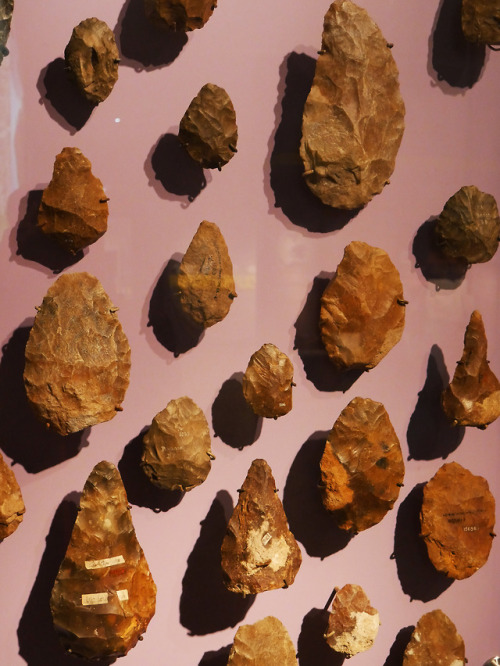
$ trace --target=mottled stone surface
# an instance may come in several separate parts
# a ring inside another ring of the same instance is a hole
[[[186,149],[190,156],[204,168],[216,168],[220,169],[233,157],[237,150],[238,135],[235,110],[229,95],[223,88],[211,83],[206,83],[201,89],[189,105],[180,123],[179,130],[179,139]]]
[[[38,215],[37,225],[44,234],[52,238],[65,249],[74,254],[98,240],[107,231],[108,209],[107,198],[100,180],[91,173],[92,164],[78,148],[65,147],[55,158],[52,180],[43,192]]]
[[[211,449],[209,426],[204,414],[191,398],[185,396],[169,402],[166,408],[155,416],[149,429],[143,437],[142,469],[154,484],[164,489],[188,491],[202,483],[206,479],[211,468],[211,462],[214,458]]]
[[[465,653],[465,647],[463,639],[458,633],[454,624],[439,608],[424,615],[419,619],[404,653],[403,666],[421,666],[428,664],[434,666],[465,666],[466,662]]]
[[[10,32],[11,23],[14,4],[14,0],[0,0],[0,64],[2,63],[3,59],[9,52],[6,45]]]
[[[132,522],[126,494],[119,472],[110,462],[102,461],[96,465],[85,483],[80,501],[80,507],[65,556],[59,569],[51,595],[50,604],[55,628],[65,649],[78,656],[93,660],[108,656],[123,656],[134,646],[145,631],[155,611],[156,587],[142,549],[137,539]]]
[[[475,43],[496,45],[500,44],[500,0],[462,0],[461,7],[461,21],[463,33],[468,41]]]
[[[252,355],[242,381],[242,386],[244,397],[257,415],[269,418],[277,418],[286,414],[292,409],[293,365],[289,358],[274,345],[270,343],[266,343]]]
[[[265,591],[289,586],[293,583],[302,561],[301,551],[293,535],[289,529],[283,506],[277,494],[275,483],[270,467],[265,460],[258,459],[253,461],[246,478],[239,492],[238,502],[229,521],[221,550],[221,558],[224,580],[227,588],[231,591],[243,594],[254,594]]]
[[[72,35],[65,49],[65,61],[69,74],[85,98],[92,103],[97,104],[105,100],[111,92],[118,78],[118,65],[120,58],[113,32],[104,21],[93,17],[81,21],[73,30]]]
[[[405,108],[399,90],[398,71],[388,43],[366,11],[348,0],[335,0],[325,15],[321,50],[317,61],[314,79],[304,110],[300,151],[305,170],[304,175],[307,185],[324,203],[336,208],[355,209],[365,206],[375,195],[381,192],[394,170],[397,153],[403,136]]]
[[[227,664],[229,666],[298,666],[295,647],[284,625],[276,617],[268,616],[252,625],[241,625],[236,632]]]
[[[372,607],[368,598],[361,586],[353,584],[346,584],[342,589],[337,589],[332,604],[327,630],[325,634],[325,638],[329,646],[335,651],[350,657],[371,648],[378,633],[380,622],[378,611]]]
[[[207,328],[221,321],[228,313],[233,301],[236,296],[232,264],[224,238],[219,228],[216,224],[204,220],[200,225],[189,246],[179,267],[178,282],[180,304],[183,311],[196,325]]]
[[[87,427],[112,419],[121,408],[129,382],[130,366],[130,348],[116,313],[117,309],[111,302],[98,279],[87,273],[62,274],[49,289],[38,311],[26,345],[24,379],[28,399],[37,417],[48,427],[63,435],[79,431]]]
[[[452,381],[442,393],[442,407],[448,419],[453,425],[472,426],[483,428],[497,419],[500,415],[500,383],[496,376],[491,369],[487,359],[487,340],[483,321],[480,313],[476,310],[472,314],[464,336],[464,348],[461,360],[457,364]]]
[[[326,509],[333,512],[337,523],[343,529],[355,532],[364,530],[380,522],[397,500],[404,477],[405,470],[400,444],[383,404],[366,398],[356,397],[344,408],[329,434],[320,463],[322,500]]]
[[[429,557],[436,569],[455,579],[463,579],[469,577],[485,564],[489,555],[494,535],[495,513],[495,500],[489,489],[488,483],[483,477],[475,475],[457,463],[445,463],[425,486],[420,518],[421,522],[421,533],[427,547]]]
[[[217,5],[217,0],[144,0],[145,13],[149,20],[161,27],[176,31],[191,31],[197,29],[202,28],[209,19]]]
[[[13,470],[9,467],[0,452],[0,542],[15,531],[23,519],[23,515],[25,512],[25,507],[21,491]]]
[[[335,275],[326,288],[321,298],[320,325],[321,336],[327,352],[338,372],[354,369],[370,369],[376,366],[401,338],[405,321],[405,304],[402,285],[399,274],[386,252],[359,241],[353,241],[345,249],[343,258],[338,267]]]
[[[500,232],[500,218],[496,201],[492,195],[481,191],[476,186],[462,186],[446,203],[436,223],[435,230],[436,241],[443,254],[453,260],[461,259],[471,264],[487,262],[493,257],[498,248]]]

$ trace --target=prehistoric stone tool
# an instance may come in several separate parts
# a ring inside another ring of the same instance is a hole
[[[447,257],[453,260],[463,260],[470,264],[487,262],[493,257],[498,248],[500,232],[500,218],[496,201],[492,194],[481,192],[476,186],[464,186],[447,201],[437,221],[434,231],[437,243],[442,253]]]
[[[100,180],[91,173],[92,164],[77,147],[65,147],[56,157],[53,170],[52,180],[43,192],[38,214],[37,224],[41,231],[71,253],[75,254],[99,239],[107,231],[108,209],[107,198]]]
[[[112,419],[121,408],[129,382],[130,368],[130,347],[117,316],[117,308],[111,302],[98,279],[87,273],[62,274],[49,289],[38,311],[26,345],[24,379],[27,396],[36,416],[46,425],[62,435],[80,431],[87,427]]]
[[[202,411],[191,398],[185,396],[169,402],[165,409],[158,413],[143,438],[142,469],[154,484],[164,489],[188,491],[204,482],[211,468],[211,462],[214,458],[211,449],[211,441],[208,423]]]
[[[321,298],[320,323],[321,336],[329,357],[338,371],[345,371],[354,369],[367,370],[376,366],[401,338],[405,322],[405,302],[399,273],[385,251],[359,241],[353,241],[345,249],[343,258],[337,268],[335,275],[327,286]]]
[[[9,52],[6,46],[7,41],[10,33],[11,23],[14,5],[14,0],[0,0],[0,64],[2,63],[4,56],[8,55]]]
[[[243,396],[255,413],[259,416],[275,419],[288,413],[292,408],[292,400],[293,374],[294,370],[293,365],[289,358],[274,345],[270,343],[266,343],[252,355],[242,381]]]
[[[383,404],[372,400],[356,397],[343,409],[328,436],[320,463],[322,500],[326,509],[332,512],[339,527],[357,533],[379,523],[397,500],[403,482],[405,470],[400,444]]]
[[[75,655],[89,659],[124,656],[133,648],[146,629],[155,612],[156,587],[142,549],[137,539],[132,522],[126,494],[119,472],[113,464],[103,461],[96,465],[87,479],[81,496],[79,510],[66,553],[59,569],[51,595],[50,606],[56,631],[64,648]]]
[[[98,104],[106,99],[111,92],[118,78],[118,66],[120,58],[113,33],[106,23],[93,17],[84,20],[73,29],[72,35],[65,49],[65,61],[68,72],[82,94],[86,99],[94,104]]]
[[[348,0],[335,0],[325,15],[321,50],[317,61],[314,79],[304,108],[300,152],[305,169],[304,178],[311,191],[325,203],[336,208],[355,209],[363,207],[384,188],[394,170],[397,153],[403,136],[405,108],[399,89],[398,72],[389,44],[367,12]]]
[[[191,31],[197,29],[202,28],[209,19],[217,5],[217,0],[144,0],[145,13],[148,19],[160,27],[175,31]]]
[[[293,582],[302,562],[301,551],[293,535],[289,529],[286,516],[281,502],[277,494],[275,483],[270,467],[265,460],[259,459],[253,461],[246,478],[239,492],[238,502],[229,521],[221,549],[221,560],[225,585],[231,591],[246,595],[290,586]]]
[[[403,666],[422,666],[426,664],[435,664],[441,666],[464,666],[467,662],[465,655],[465,647],[463,639],[458,633],[454,624],[443,611],[437,609],[423,615],[417,623],[406,648],[403,659]]]
[[[461,24],[464,35],[467,40],[474,43],[494,45],[500,44],[500,0],[462,0],[461,7]]]
[[[212,169],[216,168],[220,170],[226,163],[230,161],[237,151],[238,132],[234,107],[228,94],[223,88],[211,83],[206,83],[190,103],[179,125],[179,140],[192,158],[204,168]]]
[[[232,264],[224,238],[218,226],[212,222],[203,221],[194,236],[180,264],[177,281],[181,308],[193,323],[204,328],[209,327],[221,321],[228,313],[233,301],[236,296]]]
[[[236,632],[229,656],[227,666],[297,666],[296,649],[284,625],[276,617],[268,616],[252,625],[241,625]]]
[[[494,537],[495,513],[495,500],[489,489],[488,483],[483,477],[475,475],[457,463],[444,463],[434,476],[424,487],[423,500],[420,517],[421,527],[421,534],[426,544],[430,560],[436,569],[455,579],[464,579],[469,577],[485,564],[488,558]]]
[[[336,592],[332,604],[325,638],[329,646],[336,652],[343,654],[348,658],[371,648],[378,633],[380,622],[378,611],[372,607],[368,598],[361,586],[353,584],[347,584],[340,589],[336,588]]]
[[[483,321],[480,313],[476,309],[471,315],[470,320],[465,332],[462,358],[457,364],[452,381],[443,392],[441,401],[444,412],[452,425],[473,426],[483,429],[500,416],[500,383],[496,376],[490,368],[487,358],[487,340]]]
[[[14,532],[22,521],[25,511],[25,507],[21,491],[13,470],[9,467],[0,452],[0,542]]]

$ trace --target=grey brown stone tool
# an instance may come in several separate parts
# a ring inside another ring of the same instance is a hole
[[[28,400],[35,414],[47,428],[51,428],[61,435],[66,435],[111,419],[120,411],[129,384],[131,353],[128,341],[116,314],[118,308],[114,306],[97,278],[87,273],[68,273],[60,276],[49,289],[39,308],[26,345],[25,356],[24,383]]]
[[[23,519],[25,511],[25,507],[21,491],[13,470],[8,466],[0,452],[0,542],[15,531]]]
[[[292,409],[292,400],[293,376],[294,370],[293,365],[288,356],[271,343],[266,343],[252,355],[242,381],[243,396],[257,416],[269,418],[277,418],[286,414]]]
[[[283,506],[277,494],[275,483],[270,467],[265,460],[259,459],[253,461],[245,480],[239,492],[238,502],[229,521],[221,549],[221,561],[225,585],[231,591],[245,595],[291,586],[302,562],[301,550],[289,528]]]
[[[51,181],[43,192],[38,214],[37,225],[42,232],[72,254],[76,254],[102,237],[107,230],[108,210],[108,198],[105,193],[101,181],[93,175],[91,161],[76,147],[66,147],[56,157]]]
[[[51,593],[50,604],[55,629],[64,648],[76,656],[92,659],[124,656],[134,647],[146,629],[155,612],[156,588],[143,551],[136,537],[125,490],[119,472],[113,464],[103,460],[95,466],[86,482],[81,496],[79,510],[66,553],[60,567]]]
[[[462,636],[458,633],[454,624],[442,610],[436,609],[425,614],[419,619],[404,653],[403,666],[422,666],[426,664],[440,666],[464,666],[467,662],[465,655],[465,645]]]
[[[464,186],[448,199],[436,223],[435,234],[437,244],[444,255],[453,260],[462,260],[470,264],[487,262],[493,257],[498,248],[500,232],[500,217],[496,201],[493,195],[481,191],[475,186]]]
[[[296,649],[284,625],[276,617],[268,616],[250,625],[241,625],[236,632],[229,656],[227,666],[297,666]]]
[[[483,321],[480,313],[476,309],[471,315],[464,337],[464,348],[461,360],[457,364],[453,378],[447,388],[443,391],[441,401],[444,412],[452,425],[467,426],[472,426],[484,429],[500,416],[500,383],[496,376],[491,369],[487,357],[487,340]]]
[[[383,404],[372,400],[356,397],[343,409],[328,436],[320,463],[322,500],[326,509],[332,512],[339,527],[355,533],[362,531],[379,523],[393,506],[397,499],[403,482],[405,470],[400,443]]]
[[[385,251],[359,241],[353,241],[345,248],[343,258],[337,268],[335,275],[327,286],[321,298],[320,323],[321,337],[329,357],[337,370],[341,372],[351,370],[368,370],[374,368],[400,340],[404,329],[406,303],[403,294],[403,288],[398,271]]]
[[[349,0],[337,0],[332,3],[325,16],[321,48],[317,62],[313,83],[304,108],[300,151],[304,167],[304,178],[310,190],[326,204],[335,208],[356,209],[363,207],[386,186],[393,172],[404,129],[405,106],[400,94],[398,70],[387,41],[366,11]]]
[[[211,83],[206,83],[190,103],[179,125],[179,140],[192,158],[204,168],[213,169],[220,169],[231,160],[237,151],[238,131],[236,121],[236,115],[233,104],[228,94],[223,88]]]
[[[210,471],[214,457],[211,450],[211,441],[208,423],[202,411],[191,398],[185,396],[171,401],[166,407],[154,417],[153,422],[143,438],[142,469],[155,485],[168,490],[188,491],[204,482]]]
[[[207,328],[223,320],[229,311],[234,299],[237,295],[233,275],[233,268],[226,243],[219,227],[215,224],[204,220],[199,226],[180,264],[177,283],[178,283],[180,306],[188,318],[197,326]]]
[[[463,32],[467,40],[474,43],[481,44],[497,45],[500,44],[500,4],[499,0],[462,0],[461,7],[461,23]]]
[[[158,26],[169,30],[186,32],[202,28],[211,16],[217,5],[217,0],[144,0],[145,14],[150,21]]]
[[[104,21],[92,17],[82,21],[73,30],[72,35],[65,49],[65,59],[66,67],[70,76],[75,82],[82,95],[90,102],[98,104],[106,99],[111,92],[118,78],[118,66],[120,58],[114,35],[112,31]]]
[[[420,516],[421,532],[431,561],[435,568],[453,579],[465,579],[472,575],[487,562],[494,538],[495,512],[495,500],[489,489],[486,479],[471,472],[457,463],[444,463],[431,480],[424,486],[422,507]]]
[[[325,636],[328,645],[336,652],[344,655],[349,658],[372,647],[379,630],[380,620],[378,611],[372,607],[368,598],[361,586],[353,584],[347,584],[336,590],[329,617],[328,627]]]

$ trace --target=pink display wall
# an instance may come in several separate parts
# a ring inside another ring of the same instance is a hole
[[[474,308],[482,313],[489,339],[491,368],[500,374],[498,279],[500,254],[460,276],[449,274],[430,250],[428,229],[448,198],[463,185],[474,184],[500,199],[499,53],[465,47],[456,28],[457,2],[365,0],[363,4],[393,47],[406,107],[406,129],[390,185],[357,215],[340,214],[319,204],[302,184],[297,154],[302,108],[311,80],[328,2],[317,0],[222,0],[206,26],[184,38],[161,36],[144,23],[140,0],[52,0],[48,2],[16,1],[8,56],[0,66],[0,261],[2,280],[0,331],[0,445],[22,488],[27,514],[17,531],[0,545],[1,663],[7,666],[65,666],[76,662],[62,653],[52,631],[47,600],[72,527],[78,494],[93,466],[103,458],[119,465],[132,507],[132,518],[158,588],[156,613],[143,639],[125,658],[128,665],[222,666],[237,627],[274,614],[284,623],[298,649],[300,666],[324,666],[341,663],[322,643],[323,610],[334,587],[350,582],[362,585],[382,618],[374,648],[355,657],[356,665],[399,665],[409,630],[424,612],[441,607],[464,637],[470,666],[477,666],[500,652],[500,545],[495,540],[488,563],[468,580],[447,582],[430,567],[418,538],[418,512],[422,486],[446,460],[454,460],[487,479],[498,498],[500,482],[499,422],[484,430],[451,430],[440,415],[437,399],[462,352],[464,329]],[[115,304],[132,349],[131,383],[121,412],[113,420],[66,439],[46,433],[29,412],[22,386],[24,348],[36,308],[59,271],[87,271],[97,276]],[[345,386],[337,380],[318,342],[317,311],[319,294],[353,239],[384,248],[400,272],[408,305],[403,339],[374,370]],[[341,538],[320,506],[316,487],[318,462],[325,436],[346,404],[357,395],[384,403],[400,440],[406,463],[405,483],[395,507],[381,523],[349,540]],[[251,461],[265,457],[272,469],[293,531],[301,547],[304,561],[293,586],[243,601],[222,588],[218,552],[226,523]],[[179,351],[165,309],[165,284],[174,261],[179,261],[203,218],[217,223],[225,236],[234,267],[238,295],[226,320],[207,330],[198,344]],[[55,155],[65,146],[78,146],[90,160],[110,199],[109,232],[71,265],[33,233],[34,208],[51,177]],[[184,496],[178,505],[148,486],[138,466],[141,434],[168,400],[188,394],[202,408],[210,424],[216,461],[205,483]],[[238,154],[221,172],[203,172],[189,165],[175,141],[179,121],[192,98],[207,81],[226,88],[235,106],[239,131]],[[110,97],[90,113],[65,79],[61,60],[74,25],[94,15],[114,29],[121,54],[119,79]],[[281,419],[257,422],[242,408],[238,382],[251,354],[268,341],[289,355],[295,367],[294,409]]]

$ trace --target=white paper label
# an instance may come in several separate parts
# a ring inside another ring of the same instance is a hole
[[[117,596],[120,601],[126,601],[129,599],[128,590],[126,589],[122,589],[124,590],[119,590],[116,592]]]
[[[86,569],[90,570],[109,567],[114,565],[126,563],[122,554],[114,557],[97,560],[85,561],[85,565]]]
[[[108,593],[104,592],[102,593],[86,594],[82,595],[82,604],[83,606],[108,604]]]
[[[267,532],[262,538],[262,542],[265,547],[269,542],[270,542],[272,538],[271,534],[270,534]]]

